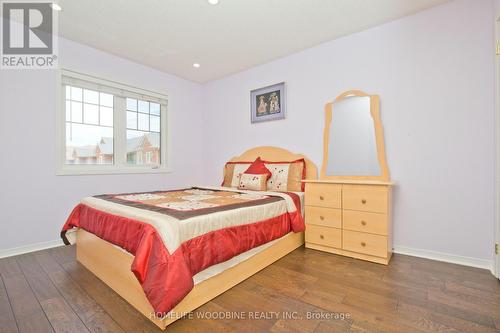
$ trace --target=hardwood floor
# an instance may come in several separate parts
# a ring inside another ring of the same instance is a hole
[[[395,254],[389,267],[301,248],[292,253],[196,310],[190,319],[182,319],[167,327],[167,332],[400,332],[500,332],[500,283],[489,271]],[[62,247],[0,260],[0,332],[162,332],[76,261],[74,247]]]

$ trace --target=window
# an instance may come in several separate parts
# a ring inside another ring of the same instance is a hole
[[[153,163],[153,152],[151,151],[147,151],[145,157],[146,155],[146,163],[149,164]]]
[[[161,120],[160,104],[136,99],[126,98],[127,122],[127,129],[126,133],[127,141],[127,163],[139,165],[143,164],[156,164],[160,161],[161,142],[160,144],[161,132],[160,128]],[[143,154],[149,156],[149,158],[143,158]]]
[[[66,148],[66,164],[113,164],[114,157],[113,140],[114,136],[113,125],[113,95],[92,90],[80,88],[75,86],[65,85],[65,98]]]
[[[64,70],[61,77],[62,106],[58,116],[60,121],[58,140],[60,154],[58,170],[58,174],[91,174],[108,173],[163,172],[168,171],[167,147],[168,137],[166,122],[167,118],[167,100],[166,96],[136,88]]]

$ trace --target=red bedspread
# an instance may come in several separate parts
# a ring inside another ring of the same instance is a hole
[[[292,197],[296,207],[295,211],[291,212],[253,223],[234,226],[212,231],[185,241],[172,253],[168,251],[155,227],[147,223],[92,208],[84,204],[79,204],[73,211],[62,229],[61,236],[67,245],[69,243],[65,236],[66,231],[74,227],[80,227],[111,243],[119,246],[135,256],[131,269],[137,278],[156,313],[165,315],[171,310],[190,292],[194,285],[193,276],[210,266],[226,261],[242,253],[283,236],[290,232],[300,232],[306,229],[301,214],[300,200],[297,195],[293,193],[286,193]]]

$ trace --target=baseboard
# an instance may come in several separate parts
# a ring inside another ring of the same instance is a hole
[[[439,261],[462,265],[490,270],[494,275],[494,267],[493,260],[489,260],[462,256],[440,252],[430,250],[420,249],[396,245],[393,249],[394,253],[429,259]],[[0,250],[0,258],[3,258],[28,253],[42,250],[57,247],[64,245],[62,240],[54,240],[52,241],[42,242],[14,248]]]
[[[440,252],[430,250],[420,249],[395,245],[393,251],[395,253],[428,259],[445,262],[489,270],[494,274],[494,269],[493,260],[489,260],[469,257]]]
[[[62,240],[54,240],[50,241],[32,244],[14,248],[8,249],[0,249],[0,258],[2,258],[33,252],[51,248],[62,246],[64,245]]]

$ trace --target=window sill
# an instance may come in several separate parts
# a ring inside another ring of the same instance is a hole
[[[66,176],[89,175],[112,175],[135,174],[165,174],[170,173],[173,171],[167,167],[156,168],[132,167],[108,167],[110,168],[102,167],[96,167],[94,168],[86,166],[81,167],[65,167],[61,168],[56,171],[56,176]]]

